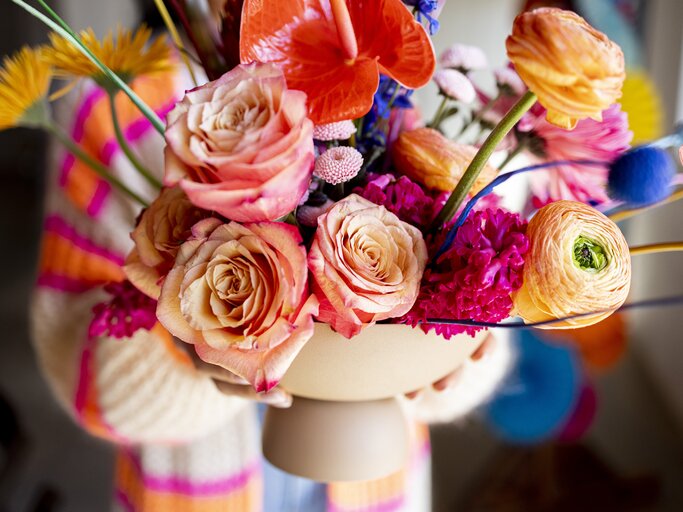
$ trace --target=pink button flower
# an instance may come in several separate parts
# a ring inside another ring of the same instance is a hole
[[[476,91],[471,81],[462,73],[455,69],[445,69],[437,71],[434,75],[433,79],[443,94],[448,97],[462,102],[468,104],[474,102],[476,95]]]
[[[314,174],[326,182],[335,185],[349,181],[355,177],[361,170],[363,163],[363,157],[360,152],[354,148],[346,146],[342,146],[332,148],[326,151],[316,159]]]

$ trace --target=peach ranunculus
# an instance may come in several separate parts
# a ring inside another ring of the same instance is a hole
[[[570,329],[592,325],[608,317],[626,302],[631,282],[631,262],[628,244],[619,228],[614,222],[592,207],[581,202],[561,200],[549,204],[538,210],[529,223],[527,229],[530,246],[525,258],[523,286],[513,294],[515,313],[528,323],[547,321],[580,314],[598,313],[551,324],[540,327],[550,329]]]
[[[135,229],[130,235],[136,245],[125,260],[124,271],[128,279],[141,291],[153,299],[158,299],[161,289],[160,284],[168,272],[173,267],[180,245],[190,237],[192,226],[202,219],[210,216],[210,213],[193,205],[182,190],[178,187],[163,188],[160,194],[149,207],[144,210]]]
[[[226,223],[214,218],[200,221],[192,229],[193,236],[181,246],[174,266],[163,283],[157,309],[158,318],[168,331],[185,342],[193,344],[199,357],[207,362],[218,365],[247,380],[258,392],[267,391],[275,387],[300,350],[313,334],[313,316],[318,312],[318,300],[308,290],[306,254],[300,234],[296,228],[285,223],[267,222],[248,224]]]
[[[282,72],[273,64],[254,63],[238,66],[215,81],[190,91],[168,116],[167,143],[164,181],[166,185],[179,184],[194,204],[208,210],[214,210],[229,219],[244,222],[274,220],[291,212],[307,190],[312,174],[314,158],[313,137],[313,124],[307,116],[306,96],[302,91],[288,90]]]
[[[457,143],[447,138],[436,130],[424,127],[402,133],[392,148],[392,157],[397,170],[411,179],[429,188],[446,192],[450,192],[454,189],[478,151],[474,146]],[[471,192],[475,194],[495,178],[498,172],[496,168],[487,163],[475,182]]]
[[[519,15],[515,20],[512,33],[507,39],[506,46],[509,59],[522,79],[546,109],[548,122],[567,129],[573,129],[579,120],[589,118],[601,122],[601,113],[619,99],[625,78],[625,67],[624,56],[619,46],[588,24],[583,18],[572,12],[554,8],[539,8]]]
[[[309,253],[308,264],[313,277],[313,288],[321,303],[318,320],[330,324],[336,331],[349,338],[359,333],[364,326],[382,320],[402,316],[410,310],[418,295],[421,279],[427,262],[427,249],[421,233],[418,229],[402,221],[391,212],[357,195],[352,194],[334,205],[328,212],[318,218],[318,227]]]

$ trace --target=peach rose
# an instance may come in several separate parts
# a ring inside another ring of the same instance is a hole
[[[308,292],[305,248],[298,230],[289,224],[269,222],[243,225],[233,222],[226,224],[216,219],[204,219],[192,228],[193,237],[181,246],[174,266],[163,283],[157,309],[158,318],[167,330],[183,341],[194,344],[196,352],[202,360],[222,367],[247,380],[258,392],[267,391],[275,387],[300,350],[313,334],[313,316],[318,312],[318,300]]]
[[[418,129],[402,133],[392,148],[394,163],[398,171],[412,180],[422,184],[428,188],[447,192],[451,192],[455,187],[478,151],[474,146],[457,143],[447,138],[436,130],[429,128],[418,128]],[[475,182],[471,194],[475,194],[494,179],[498,172],[496,168],[487,163]]]
[[[313,124],[307,117],[306,96],[303,92],[288,90],[282,73],[275,65],[255,63],[238,66],[217,80],[188,92],[168,116],[167,140],[164,183],[168,185],[179,184],[194,204],[208,210],[214,210],[229,219],[244,222],[274,220],[291,212],[307,190],[311,178],[314,159],[313,138]]]
[[[515,20],[512,33],[507,39],[506,44],[508,56],[519,75],[531,91],[537,95],[539,101],[547,110],[547,121],[562,128],[573,129],[579,120],[587,118],[602,121],[601,113],[619,99],[625,78],[625,67],[624,56],[619,46],[588,24],[583,18],[572,12],[554,8],[539,8],[519,15]]]
[[[202,219],[208,217],[211,213],[194,206],[179,187],[163,188],[160,194],[149,207],[144,210],[135,229],[130,235],[136,245],[128,255],[124,268],[124,272],[129,280],[141,291],[153,299],[158,299],[161,290],[160,283],[173,266],[180,246],[191,235],[191,227]]]
[[[416,300],[427,259],[427,249],[421,233],[418,229],[402,221],[391,212],[353,193],[334,205],[328,212],[318,218],[318,227],[309,253],[308,264],[314,280],[314,291],[321,302],[318,320],[328,323],[338,332],[349,338],[359,333],[364,326],[382,320],[401,316],[408,312]]]

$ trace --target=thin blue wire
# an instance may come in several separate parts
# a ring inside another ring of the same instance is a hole
[[[481,190],[468,202],[455,223],[451,228],[448,233],[445,240],[435,255],[434,261],[437,261],[440,256],[450,247],[454,240],[458,230],[462,225],[471,211],[479,200],[493,191],[499,185],[516,175],[527,172],[542,170],[565,165],[591,165],[603,167],[608,166],[609,162],[604,161],[584,160],[561,160],[525,167],[517,170],[502,174],[497,177],[490,183]]]
[[[489,322],[480,322],[472,320],[445,319],[431,318],[426,319],[426,321],[421,323],[452,325],[457,325],[473,327],[516,329],[527,329],[551,325],[574,319],[578,319],[611,312],[623,311],[640,308],[646,308],[678,305],[683,304],[683,295],[654,299],[650,299],[624,305],[616,309],[608,309],[573,315],[565,317],[532,323],[516,322],[497,323]]]

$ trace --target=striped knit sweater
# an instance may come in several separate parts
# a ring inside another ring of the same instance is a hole
[[[69,154],[58,151],[48,179],[45,220],[37,284],[32,309],[34,343],[41,367],[59,402],[85,430],[120,445],[117,461],[115,493],[116,510],[144,512],[229,511],[250,512],[264,509],[264,463],[261,456],[258,422],[254,404],[220,393],[209,378],[196,372],[185,353],[175,347],[169,334],[158,325],[150,332],[138,332],[131,340],[88,339],[87,330],[93,306],[103,298],[100,284],[123,279],[121,264],[132,243],[129,236],[138,208],[122,199],[107,183]],[[336,511],[429,510],[429,441],[426,427],[415,427],[414,457],[408,469],[374,482],[328,485],[326,491],[326,509]],[[125,159],[115,139],[107,102],[100,90],[84,88],[67,116],[71,121],[71,133],[81,147],[150,199],[154,196]],[[126,135],[145,165],[161,174],[163,140],[121,94],[118,107]],[[163,118],[182,90],[178,76],[170,75],[139,79],[133,87]],[[283,510],[268,492],[269,482],[265,483],[267,510]]]

